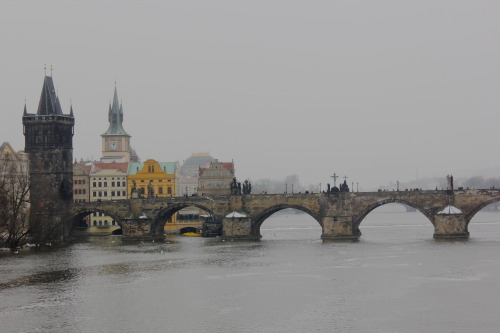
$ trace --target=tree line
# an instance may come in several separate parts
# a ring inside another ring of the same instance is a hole
[[[0,247],[7,247],[13,249],[19,248],[25,244],[29,231],[29,196],[30,186],[28,168],[28,162],[10,154],[8,154],[0,159]]]

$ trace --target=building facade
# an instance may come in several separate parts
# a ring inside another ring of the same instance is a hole
[[[26,174],[28,173],[28,155],[24,151],[20,151],[16,152],[8,142],[4,142],[0,147],[0,175],[8,172],[13,171]]]
[[[178,162],[159,162],[153,159],[149,159],[144,162],[129,162],[127,175],[128,175],[127,197],[131,198],[132,190],[135,188],[140,197],[172,197],[176,196],[176,178],[179,167]]]
[[[127,197],[131,198],[135,192],[138,197],[146,198],[151,197],[175,197],[177,192],[176,180],[179,172],[179,162],[159,162],[153,159],[149,159],[144,162],[133,162],[129,163],[128,172],[128,180]],[[167,224],[176,224],[176,217],[175,215],[165,221],[166,224],[164,228],[167,229]]]
[[[199,195],[208,196],[227,195],[231,195],[231,183],[235,175],[234,162],[220,162],[216,159],[206,168],[199,168],[198,191]]]
[[[92,163],[86,163],[82,161],[73,163],[73,202],[88,202],[90,198],[90,174],[92,166]]]
[[[197,153],[192,155],[184,161],[180,168],[179,186],[180,188],[179,196],[190,196],[198,194],[198,184],[199,172],[200,168],[205,168],[209,167],[210,163],[215,160],[214,158],[209,155],[209,153]]]
[[[128,163],[94,163],[90,175],[90,201],[99,201],[122,200],[127,198],[127,177]],[[120,227],[112,217],[107,216],[100,212],[95,212],[90,215],[89,234],[102,234],[107,235],[111,234],[116,230],[120,229]]]

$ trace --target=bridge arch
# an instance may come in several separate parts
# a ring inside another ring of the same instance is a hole
[[[195,207],[202,210],[207,212],[215,218],[217,218],[215,215],[213,210],[202,204],[195,202],[191,202],[181,202],[173,204],[168,205],[160,209],[154,218],[152,226],[153,230],[163,230],[166,219],[172,216],[176,213],[184,208],[191,207]]]
[[[268,208],[263,211],[256,216],[253,217],[252,229],[251,233],[255,236],[260,236],[260,229],[265,220],[275,213],[282,210],[287,209],[295,209],[303,212],[309,215],[316,220],[321,227],[323,227],[321,217],[316,213],[303,206],[291,204],[280,204]]]
[[[70,225],[70,229],[73,230],[76,226],[84,217],[89,216],[94,213],[102,213],[106,216],[108,216],[115,220],[117,225],[121,227],[122,227],[122,221],[123,217],[110,210],[99,208],[95,207],[97,208],[83,208],[78,210],[74,212],[71,213],[73,214],[69,217]]]
[[[394,203],[399,204],[404,204],[413,208],[424,215],[430,222],[434,225],[433,219],[431,214],[417,205],[408,200],[404,200],[397,198],[389,198],[382,200],[378,201],[370,205],[365,209],[357,216],[355,218],[353,222],[357,229],[366,216],[372,211],[381,206]]]
[[[484,208],[490,205],[495,203],[500,202],[500,197],[485,201],[474,207],[470,212],[466,213],[466,221],[467,225],[468,225],[475,215]],[[458,208],[462,209],[459,207],[458,207]]]

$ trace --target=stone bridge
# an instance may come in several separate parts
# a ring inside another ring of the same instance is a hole
[[[140,199],[79,203],[74,203],[69,207],[67,219],[75,221],[93,212],[101,212],[114,218],[122,228],[124,237],[133,238],[163,237],[163,229],[166,219],[184,207],[195,206],[207,212],[222,225],[222,237],[232,239],[261,239],[260,227],[267,218],[274,213],[283,209],[292,208],[300,210],[312,216],[322,227],[322,240],[358,239],[361,234],[359,227],[366,215],[379,206],[391,203],[401,203],[413,207],[427,217],[434,226],[434,238],[469,238],[468,225],[475,214],[485,206],[500,201],[500,190],[460,190],[432,191],[341,192],[333,194],[308,194],[240,195],[213,197],[181,197]],[[450,206],[458,208],[460,212],[449,210]],[[230,217],[232,212],[239,212],[234,217]]]

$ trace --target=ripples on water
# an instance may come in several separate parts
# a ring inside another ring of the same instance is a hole
[[[441,242],[432,239],[433,227],[420,213],[406,213],[397,209],[371,212],[361,225],[362,237],[358,242],[324,243],[320,240],[321,229],[313,219],[304,214],[274,215],[262,225],[263,239],[258,242],[223,242],[216,239],[167,237],[165,242],[125,244],[118,236],[92,237],[64,248],[36,249],[25,250],[17,254],[0,252],[0,332],[343,332],[497,332],[500,322],[497,315],[500,302],[496,289],[500,282],[500,213],[480,212],[469,225],[471,236],[469,241]]]

